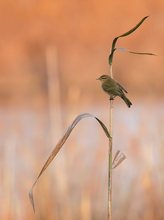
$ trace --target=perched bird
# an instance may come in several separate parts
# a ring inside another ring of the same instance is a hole
[[[128,98],[126,97],[125,93],[127,93],[127,91],[116,81],[109,76],[107,75],[103,75],[101,76],[96,80],[100,80],[102,84],[102,89],[110,96],[110,100],[114,100],[115,97],[118,96],[122,98],[129,108],[132,104]]]

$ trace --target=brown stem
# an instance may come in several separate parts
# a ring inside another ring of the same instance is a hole
[[[108,158],[109,156],[108,161],[108,220],[112,220],[112,148],[113,143],[112,139],[109,142],[109,147]],[[113,127],[112,123],[113,119],[112,120],[113,116],[112,117],[113,113],[113,100],[110,100],[109,117],[109,131],[112,138],[112,126]],[[110,73],[109,73],[112,78],[113,78],[112,67],[112,65],[110,65]]]

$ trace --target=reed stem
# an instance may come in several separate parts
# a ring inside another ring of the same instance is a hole
[[[112,148],[113,142],[111,137],[111,140],[109,142],[108,161],[108,220],[112,220]],[[111,100],[110,99],[109,115],[109,131],[112,138],[113,123],[112,125],[113,119],[113,101]],[[113,78],[112,65],[110,65],[110,71],[109,73],[112,78]]]

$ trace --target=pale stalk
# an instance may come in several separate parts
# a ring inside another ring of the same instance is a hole
[[[111,137],[111,140],[110,139],[109,144],[108,161],[108,220],[112,220],[112,144],[113,142]],[[110,99],[109,115],[109,131],[111,136],[112,137],[112,124],[113,118],[112,120],[113,106],[113,101],[111,100]],[[109,73],[112,78],[113,78],[112,67],[112,65],[110,65],[110,71]]]

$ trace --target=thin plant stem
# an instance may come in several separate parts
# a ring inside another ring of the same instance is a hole
[[[112,148],[113,142],[111,137],[111,141],[110,139],[109,144],[108,161],[108,220],[112,220]],[[112,138],[112,132],[113,128],[112,130],[113,124],[112,126],[113,118],[113,101],[111,100],[110,99],[109,115],[109,131]],[[113,78],[112,65],[110,65],[110,71],[109,73],[112,78]]]

